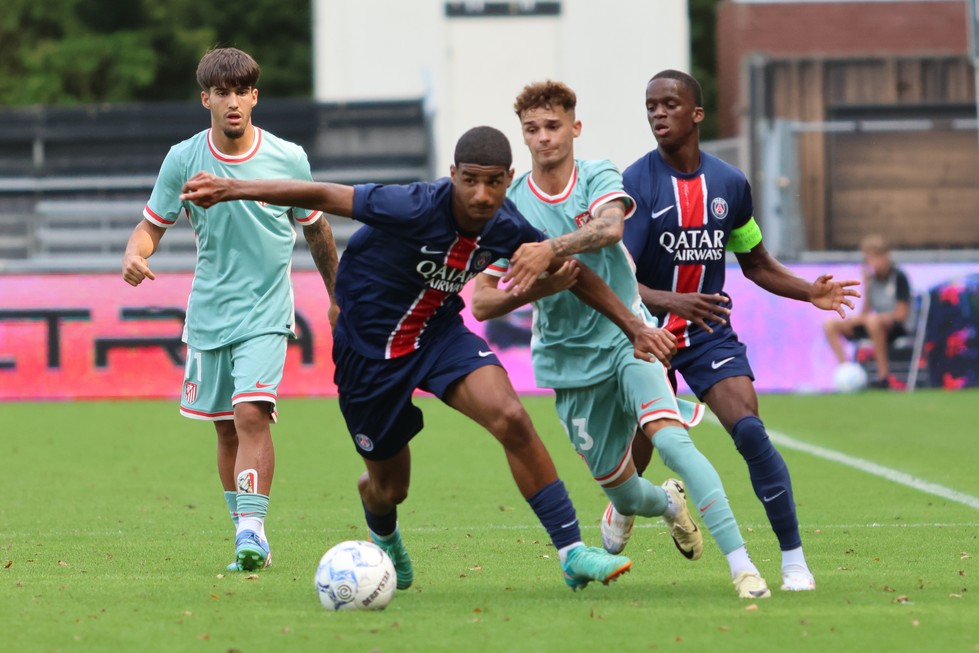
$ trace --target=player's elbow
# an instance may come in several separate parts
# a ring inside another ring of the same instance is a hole
[[[474,295],[471,309],[471,313],[476,320],[481,322],[501,316],[502,313],[495,311],[485,302],[480,302]]]
[[[610,224],[606,230],[606,237],[607,245],[612,245],[621,242],[624,234],[624,220],[619,220]]]

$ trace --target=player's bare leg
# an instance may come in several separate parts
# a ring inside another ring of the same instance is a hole
[[[804,556],[789,472],[781,455],[771,442],[758,415],[758,401],[751,378],[744,376],[736,376],[723,379],[709,389],[702,397],[728,432],[748,466],[753,489],[766,511],[770,524],[778,539],[782,555],[782,589],[794,591],[812,590],[816,586]]]
[[[274,470],[274,448],[271,435],[271,404],[267,402],[241,402],[234,406],[234,427],[237,434],[237,455],[234,468],[238,519],[236,542],[236,554],[238,566],[243,570],[253,570],[271,565],[271,554],[265,532],[265,519],[268,512],[269,496]]]
[[[449,389],[444,398],[446,403],[469,417],[489,431],[502,445],[515,482],[548,533],[559,555],[566,583],[575,590],[585,587],[593,579],[606,584],[631,568],[631,561],[626,557],[612,555],[596,547],[586,547],[582,541],[578,519],[573,505],[549,455],[503,369],[495,365],[487,365],[470,372]]]
[[[237,509],[237,492],[234,468],[237,456],[238,440],[233,420],[222,420],[214,422],[217,436],[217,445],[216,454],[219,479],[221,483],[225,500],[232,520],[236,536],[239,519]],[[236,559],[227,566],[227,570],[232,571],[240,570]]]
[[[395,566],[397,577],[397,589],[407,589],[413,582],[413,564],[408,551],[402,539],[397,520],[397,507],[407,499],[410,483],[411,457],[408,445],[386,460],[378,460],[363,459],[367,469],[358,480],[358,487],[370,533],[371,540],[387,552]]]

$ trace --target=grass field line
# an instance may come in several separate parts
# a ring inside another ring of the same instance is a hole
[[[979,510],[979,498],[914,476],[879,464],[872,461],[846,454],[836,450],[808,443],[785,434],[766,427],[769,437],[776,445],[802,452],[830,461],[838,463],[913,489],[947,499]],[[704,416],[716,425],[721,426],[719,421],[712,413]]]

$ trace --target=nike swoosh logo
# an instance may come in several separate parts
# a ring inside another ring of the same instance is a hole
[[[699,509],[701,513],[705,513],[716,501],[716,499]]]
[[[663,215],[669,211],[674,208],[674,205],[670,205],[660,210],[651,213],[651,219],[655,219]]]
[[[480,351],[482,350],[478,351],[478,355],[481,357],[487,357],[493,355],[493,351]]]
[[[271,387],[275,385],[274,383],[270,383],[266,384],[264,383],[256,382],[255,387],[261,389]]]
[[[641,404],[639,409],[644,410],[651,406],[660,401],[660,399],[655,399],[648,402],[642,403]]]
[[[422,246],[420,251],[424,254],[436,255],[445,254],[444,250],[435,250],[429,249],[427,245]]]
[[[783,490],[770,497],[768,496],[763,496],[763,502],[767,503],[771,501],[785,493],[786,491],[784,488]]]
[[[729,362],[736,357],[732,356],[718,361],[712,361],[711,366],[714,370],[718,369]]]

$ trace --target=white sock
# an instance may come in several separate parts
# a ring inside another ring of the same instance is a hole
[[[237,529],[237,533],[240,533],[245,530],[251,530],[259,534],[262,539],[265,539],[264,518],[253,516],[249,516],[247,517],[239,517],[239,523]]]
[[[558,551],[559,558],[562,565],[566,562],[567,556],[570,550],[580,546],[584,546],[583,542],[579,541],[561,548]]]
[[[800,547],[790,550],[782,551],[782,568],[783,570],[791,566],[798,566],[808,570],[808,566],[806,562],[802,547]]]
[[[725,555],[728,562],[732,579],[740,573],[746,571],[758,574],[757,569],[751,560],[746,548],[746,544]]]

